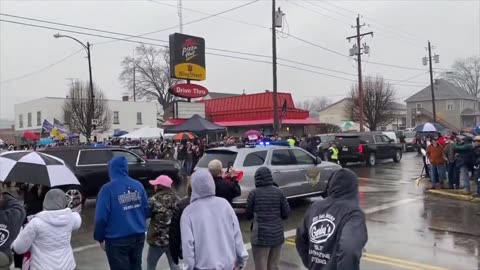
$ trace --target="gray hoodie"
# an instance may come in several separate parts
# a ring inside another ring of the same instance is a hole
[[[238,220],[232,207],[226,200],[215,196],[215,186],[214,181],[210,173],[206,170],[198,170],[192,176],[192,188],[191,203],[184,211],[181,218],[181,226],[182,246],[185,269],[189,270],[198,269],[218,270],[233,269],[237,266],[245,267],[248,257],[248,253],[245,249],[240,229]]]

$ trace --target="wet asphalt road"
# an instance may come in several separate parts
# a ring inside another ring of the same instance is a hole
[[[421,160],[416,153],[407,153],[400,163],[386,162],[371,168],[353,164],[348,167],[355,171],[360,179],[360,203],[367,215],[367,223],[369,239],[362,262],[362,269],[416,269],[435,270],[446,269],[465,270],[480,269],[479,256],[480,216],[475,213],[480,210],[477,204],[424,195],[423,188],[415,185],[421,170]],[[83,222],[81,230],[73,235],[72,241],[78,266],[78,269],[108,269],[105,254],[92,239],[93,219],[95,200],[89,200],[82,214]],[[303,269],[294,246],[294,231],[303,218],[303,214],[312,202],[321,198],[314,198],[291,202],[292,213],[285,225],[286,236],[290,236],[284,246],[281,262],[282,269]],[[249,222],[240,215],[240,221],[245,243],[249,243]],[[162,258],[157,269],[168,269],[166,258]],[[247,269],[254,269],[251,260]]]

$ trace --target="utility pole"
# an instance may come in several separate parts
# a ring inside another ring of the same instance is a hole
[[[136,102],[136,76],[135,71],[136,73],[135,66],[133,66],[133,67],[133,101]]]
[[[360,15],[358,15],[356,19],[356,26],[352,26],[352,28],[356,28],[356,35],[347,37],[348,42],[349,41],[354,38],[356,39],[356,43],[350,51],[350,56],[357,55],[358,75],[358,81],[359,103],[359,117],[360,131],[363,132],[364,130],[364,100],[362,76],[362,70],[361,61],[362,49],[367,55],[369,52],[369,47],[365,44],[363,44],[363,49],[361,43],[361,38],[366,35],[371,35],[373,38],[373,32],[361,33],[360,32],[361,27],[366,25],[364,24],[360,24]]]
[[[273,109],[274,113],[273,114],[274,122],[273,129],[274,127],[274,132],[279,132],[279,116],[278,109],[277,86],[277,62],[276,39],[276,0],[272,0],[272,60],[273,82],[273,90],[272,88],[273,94],[272,92],[273,100]]]
[[[428,41],[428,47],[426,48],[428,51],[428,60],[426,56],[423,59],[423,65],[426,65],[428,61],[429,62],[430,82],[431,93],[432,101],[432,105],[433,123],[436,123],[436,111],[435,98],[434,87],[433,72],[432,52],[432,47],[430,41]],[[435,63],[439,63],[439,55],[434,54],[434,58],[433,61],[435,61]]]
[[[89,120],[90,118],[91,129],[91,133],[95,132],[96,126],[95,114],[94,110],[95,108],[94,104],[95,98],[93,82],[92,76],[91,61],[90,44],[88,41],[86,47],[87,48],[87,52],[89,71],[89,76],[90,90],[91,100],[90,115]],[[96,136],[94,136],[94,142],[98,141],[97,140]]]
[[[179,20],[179,29],[180,33],[183,33],[183,13],[182,0],[177,0],[177,13]]]

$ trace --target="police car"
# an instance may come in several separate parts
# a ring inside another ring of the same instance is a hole
[[[206,150],[204,155],[199,161],[196,168],[207,168],[210,161],[217,159],[221,161],[225,170],[232,169],[242,189],[242,193],[240,197],[234,199],[233,204],[235,208],[241,208],[245,206],[249,192],[255,188],[255,183],[254,176],[257,169],[263,166],[268,167],[272,172],[274,181],[289,199],[301,198],[322,195],[326,190],[326,184],[329,178],[333,173],[341,168],[339,165],[316,158],[306,151],[298,147],[291,147],[288,142],[278,141],[273,142],[263,142],[252,144],[213,148]]]

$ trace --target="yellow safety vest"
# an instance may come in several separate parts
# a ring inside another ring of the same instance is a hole
[[[338,156],[339,150],[335,147],[330,147],[329,150],[332,150],[331,159],[334,160],[338,160]]]
[[[290,139],[287,140],[292,148],[293,147],[295,146],[295,140],[290,138]]]

